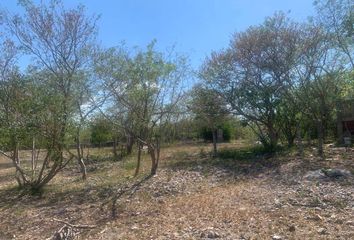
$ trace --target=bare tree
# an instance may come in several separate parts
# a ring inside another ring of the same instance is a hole
[[[80,75],[81,84],[78,84],[75,90],[74,95],[74,106],[76,106],[75,115],[77,115],[72,118],[73,122],[73,126],[75,134],[76,150],[76,154],[74,154],[67,148],[67,152],[72,156],[77,159],[79,165],[81,170],[83,180],[86,180],[87,176],[87,172],[85,163],[84,158],[84,151],[81,142],[81,132],[84,125],[87,121],[90,115],[99,107],[103,104],[104,100],[98,97],[98,95],[94,95],[94,89],[98,90],[97,89],[97,85],[94,83],[95,79],[91,78],[88,73],[84,73]]]
[[[66,10],[59,1],[52,1],[47,5],[42,2],[36,5],[29,1],[21,1],[24,11],[23,15],[7,16],[7,27],[10,33],[14,36],[14,40],[26,54],[32,57],[35,61],[35,65],[31,70],[38,73],[38,77],[35,84],[45,91],[47,100],[45,106],[47,115],[43,116],[47,124],[42,133],[48,140],[46,145],[47,153],[42,166],[38,172],[36,180],[32,181],[27,180],[25,172],[21,175],[25,182],[33,189],[40,189],[52,179],[73,157],[66,158],[64,154],[69,121],[74,116],[75,110],[75,89],[82,84],[83,79],[80,79],[80,73],[86,69],[88,65],[90,57],[90,52],[95,41],[96,29],[95,23],[96,17],[86,17],[83,6],[78,6],[77,8]],[[50,161],[52,165],[47,171],[46,167]]]
[[[138,141],[138,148],[141,149],[142,145],[146,145],[151,159],[151,175],[155,174],[159,164],[161,140],[161,127],[169,118],[168,116],[174,114],[177,105],[183,96],[182,84],[188,70],[185,58],[181,57],[174,57],[171,53],[168,57],[154,49],[155,41],[148,46],[146,51],[138,50],[133,54],[131,54],[123,48],[115,49],[111,49],[105,52],[98,61],[97,72],[104,80],[104,85],[106,90],[111,97],[111,104],[116,107],[118,115],[122,115],[129,116],[128,120],[133,127],[126,128],[127,125],[120,126]]]

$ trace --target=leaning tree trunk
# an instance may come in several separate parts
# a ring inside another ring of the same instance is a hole
[[[150,144],[148,144],[148,149],[150,154],[151,160],[151,170],[150,174],[153,176],[154,175],[156,175],[159,163],[160,155],[160,143],[157,139],[156,146],[154,146]]]
[[[17,142],[14,144],[13,157],[13,163],[17,166],[15,176],[16,180],[18,183],[19,187],[22,187],[24,184],[23,177],[22,179],[19,170],[20,165],[19,152],[19,144]]]
[[[154,175],[156,175],[158,166],[158,162],[156,158],[155,150],[151,149],[153,150],[149,150],[150,152],[151,161],[152,161],[150,174],[153,176]]]
[[[142,144],[140,143],[138,143],[138,150],[137,163],[134,175],[134,177],[137,177],[139,173],[140,169],[141,161],[141,156]]]
[[[77,157],[78,163],[80,167],[80,170],[82,174],[82,180],[86,180],[87,178],[87,171],[86,166],[83,159],[83,151],[80,140],[79,135],[78,133],[77,140]]]
[[[79,162],[80,168],[82,175],[82,180],[86,180],[87,178],[87,171],[86,166],[84,162],[83,158],[80,158],[78,162]]]

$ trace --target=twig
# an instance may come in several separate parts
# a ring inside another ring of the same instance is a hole
[[[63,220],[58,219],[54,218],[53,217],[53,221],[54,221],[58,222],[63,223],[73,228],[95,228],[98,226],[94,225],[77,225],[71,224]]]

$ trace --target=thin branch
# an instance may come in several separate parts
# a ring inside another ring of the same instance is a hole
[[[54,218],[51,220],[62,223],[73,228],[88,228],[90,229],[98,227],[95,225],[84,225],[72,224],[66,221]]]

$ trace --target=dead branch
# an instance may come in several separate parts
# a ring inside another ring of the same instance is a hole
[[[58,219],[54,218],[51,220],[65,224],[68,226],[72,227],[73,228],[95,228],[98,226],[94,225],[78,225],[70,224],[70,223],[63,220]]]

